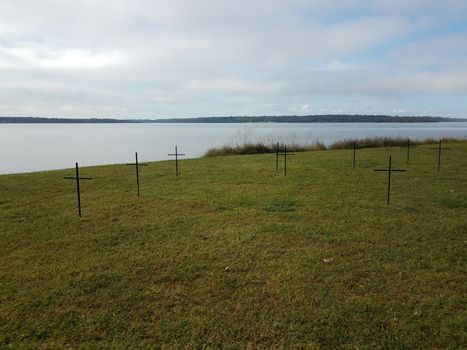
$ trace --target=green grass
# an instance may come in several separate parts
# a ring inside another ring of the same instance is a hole
[[[436,171],[437,153],[427,145],[411,149],[411,163],[407,173],[394,173],[390,206],[386,205],[387,173],[372,172],[374,168],[387,166],[388,156],[393,155],[393,166],[405,168],[405,148],[371,148],[357,151],[357,168],[352,171],[352,150],[299,153],[288,159],[287,176],[274,176],[274,154],[229,157],[213,157],[181,161],[181,177],[174,177],[174,162],[155,162],[141,169],[141,197],[136,196],[134,169],[124,165],[83,168],[80,174],[94,178],[82,183],[83,219],[77,218],[74,182],[61,179],[66,175],[73,175],[73,169],[58,171],[0,176],[0,348],[62,349],[67,348],[215,348],[410,349],[459,349],[467,347],[466,323],[467,144],[450,144],[451,149],[443,154],[441,173]],[[334,258],[330,264],[322,260]]]

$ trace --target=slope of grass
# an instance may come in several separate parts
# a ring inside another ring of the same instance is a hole
[[[466,349],[466,288],[467,176],[467,144],[452,144],[443,155],[441,172],[436,172],[437,153],[424,146],[413,148],[408,173],[394,173],[390,206],[386,205],[386,174],[373,172],[374,168],[387,166],[388,155],[392,155],[394,167],[405,167],[405,148],[378,148],[357,150],[357,168],[352,171],[352,152],[348,150],[298,153],[288,160],[287,176],[274,176],[274,155],[262,155],[205,158],[181,161],[181,177],[174,178],[174,162],[157,162],[141,169],[141,196],[137,198],[133,168],[122,165],[83,168],[80,174],[94,178],[82,183],[83,219],[76,216],[74,182],[61,179],[74,170],[0,176],[0,348],[56,348],[149,348],[154,347],[187,348],[244,348],[299,347],[316,349],[397,348],[428,349]]]

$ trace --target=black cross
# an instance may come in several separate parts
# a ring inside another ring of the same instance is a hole
[[[283,153],[277,152],[276,156],[276,160],[278,159],[278,155],[283,155],[284,157],[284,176],[286,176],[287,172],[287,156],[294,155],[294,153],[288,153],[286,144],[285,146],[284,144],[284,149]]]
[[[175,153],[173,154],[168,154],[168,156],[175,156],[176,170],[176,175],[178,178],[179,173],[178,160],[178,156],[185,156],[185,154],[178,153],[177,146],[175,146]]]
[[[80,188],[80,180],[90,180],[93,178],[87,177],[80,177],[79,174],[79,168],[78,163],[77,161],[75,165],[76,169],[76,175],[75,177],[71,176],[67,176],[63,178],[66,179],[76,179],[77,188],[77,192],[78,212],[80,218],[82,216],[81,211]]]
[[[435,148],[429,148],[432,150],[438,150],[438,165],[437,169],[439,173],[440,170],[441,158],[441,150],[449,150],[452,148],[448,148],[442,147],[442,142],[440,138],[439,142],[439,146]]]
[[[138,162],[138,154],[139,153],[135,152],[135,157],[136,159],[135,163],[128,163],[125,165],[134,165],[136,169],[136,173],[137,189],[137,194],[139,197],[140,193],[140,188],[139,183],[140,185],[139,178],[139,166],[147,166],[147,164],[142,164]]]
[[[388,187],[387,202],[388,206],[390,202],[390,195],[391,177],[391,173],[395,171],[398,172],[404,172],[407,170],[399,169],[392,169],[392,165],[391,156],[389,156],[389,165],[388,169],[376,169],[373,171],[387,171],[388,173]]]

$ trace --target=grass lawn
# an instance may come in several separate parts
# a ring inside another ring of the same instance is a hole
[[[387,174],[372,171],[376,168],[386,167],[391,154],[394,167],[405,168],[406,148],[378,148],[357,150],[357,168],[352,170],[352,149],[297,153],[288,159],[287,176],[274,176],[275,156],[271,154],[206,158],[181,161],[181,177],[175,178],[174,161],[152,163],[140,169],[141,196],[137,198],[134,167],[115,165],[83,168],[80,175],[93,177],[93,181],[81,181],[83,218],[77,217],[75,183],[62,177],[74,174],[74,169],[58,171],[0,176],[0,348],[122,348],[166,347],[171,348],[245,348],[298,347],[316,349],[459,349],[467,347],[466,269],[467,217],[467,148],[465,144],[449,144],[452,150],[444,151],[440,173],[436,171],[438,153],[426,145],[411,149],[411,163],[406,173],[393,173],[391,205],[386,204]]]

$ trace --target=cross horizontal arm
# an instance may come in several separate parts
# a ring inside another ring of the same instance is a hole
[[[90,180],[93,178],[87,177],[79,177],[80,180]],[[76,177],[68,176],[63,178],[66,179],[75,179],[76,181]]]
[[[406,172],[406,170],[398,169],[390,169],[392,170],[386,169],[376,169],[373,171],[389,171],[394,172],[392,171],[401,172]]]
[[[168,154],[168,156],[184,156],[187,154],[182,154],[179,153],[175,154]]]
[[[126,163],[126,165],[130,165],[135,166],[133,165],[144,166],[148,166],[148,164],[144,163],[136,163],[138,164],[134,163]]]

